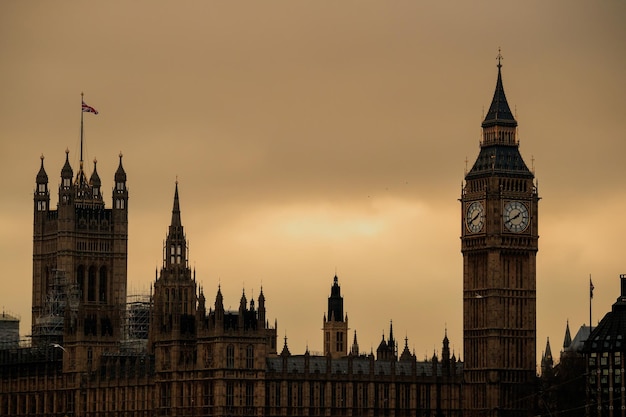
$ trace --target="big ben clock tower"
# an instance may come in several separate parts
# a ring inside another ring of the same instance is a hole
[[[512,416],[528,416],[532,412],[536,362],[536,255],[538,248],[538,196],[533,173],[528,168],[520,155],[516,121],[508,105],[503,87],[501,71],[501,56],[498,55],[498,72],[496,88],[490,108],[482,124],[482,136],[479,155],[470,171],[466,174],[461,199],[463,274],[463,301],[464,369],[465,386],[464,403],[465,415],[487,417]]]

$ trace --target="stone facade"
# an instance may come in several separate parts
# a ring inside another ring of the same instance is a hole
[[[466,383],[465,406],[468,414],[474,416],[527,416],[533,414],[536,373],[536,255],[538,248],[538,196],[533,174],[521,158],[517,136],[517,123],[510,110],[504,91],[499,62],[496,88],[491,106],[482,124],[483,133],[478,157],[471,169],[466,175],[461,197],[463,271],[464,369]]]
[[[34,196],[33,273],[33,346],[0,349],[0,416],[403,416],[520,416],[529,414],[535,381],[535,256],[537,249],[537,193],[532,175],[519,155],[516,125],[504,97],[499,64],[497,85],[492,106],[484,122],[480,156],[467,176],[462,196],[462,248],[464,268],[464,365],[451,353],[446,333],[440,355],[419,362],[405,343],[401,354],[391,328],[374,353],[360,354],[356,337],[348,350],[348,317],[344,313],[338,279],[335,275],[323,324],[324,355],[291,355],[286,340],[278,354],[276,327],[267,321],[265,297],[262,288],[256,301],[242,293],[238,310],[225,310],[221,288],[217,288],[215,300],[210,307],[187,261],[188,248],[181,217],[179,191],[176,183],[171,221],[163,250],[163,264],[154,283],[149,307],[149,326],[142,330],[143,343],[131,343],[123,327],[126,310],[128,208],[129,196],[121,154],[114,184],[111,209],[105,208],[95,161],[92,175],[88,181],[82,163],[75,178],[67,156],[62,169],[58,208],[51,211],[47,176],[42,159]]]

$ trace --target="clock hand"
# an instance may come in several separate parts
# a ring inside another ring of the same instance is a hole
[[[473,223],[480,215],[480,213],[477,213],[470,221],[470,223]]]
[[[518,212],[516,215],[508,219],[507,222],[509,223],[513,220],[517,219],[521,214],[521,212]]]

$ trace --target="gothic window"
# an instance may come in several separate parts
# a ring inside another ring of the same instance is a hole
[[[255,368],[254,367],[254,346],[252,345],[248,345],[246,351],[246,368],[251,369]]]
[[[343,332],[338,331],[336,335],[336,351],[339,352],[343,352],[344,348],[343,339]]]
[[[325,335],[326,335],[325,342],[325,353],[331,352],[330,351],[330,332],[326,332]]]
[[[95,301],[96,299],[96,269],[93,265],[89,269],[88,275],[87,296],[87,301]]]
[[[88,348],[87,351],[87,363],[88,367],[91,367],[93,362],[93,352],[92,348]]]
[[[234,347],[232,344],[227,346],[226,353],[226,367],[230,369],[234,369],[235,357],[234,359],[235,351]]]
[[[168,383],[163,383],[161,386],[161,407],[170,407],[171,405],[171,385]]]
[[[69,178],[63,178],[63,187],[67,189],[68,188],[70,187],[71,183],[71,179]]]
[[[79,265],[77,271],[77,283],[80,294],[80,298],[84,300],[85,290],[85,276],[84,267],[83,265]]]
[[[125,201],[122,199],[117,199],[115,200],[116,204],[116,209],[124,209],[125,207]]]
[[[234,405],[234,383],[232,382],[227,382],[226,387],[226,406],[229,407],[233,407]]]
[[[119,191],[123,191],[124,189],[124,182],[117,182],[116,185],[116,189],[119,193]]]
[[[102,302],[107,302],[107,295],[108,291],[107,280],[107,271],[106,267],[102,266],[100,269],[99,286],[99,301]]]
[[[245,399],[246,407],[253,407],[254,405],[254,383],[249,381],[246,385],[246,394]]]
[[[205,381],[203,387],[204,406],[212,406],[213,404],[213,383],[210,381]]]

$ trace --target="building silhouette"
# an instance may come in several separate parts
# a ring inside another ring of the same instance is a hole
[[[242,292],[238,310],[226,310],[219,284],[210,305],[189,264],[188,247],[182,220],[179,187],[175,185],[171,220],[163,249],[163,261],[148,302],[127,302],[128,192],[121,154],[114,180],[111,209],[105,208],[95,161],[89,180],[84,172],[82,157],[75,177],[67,155],[61,174],[57,209],[51,209],[48,181],[42,156],[34,197],[33,267],[33,321],[31,346],[0,349],[0,415],[5,416],[410,416],[520,416],[530,414],[535,377],[535,256],[537,249],[537,194],[532,175],[519,155],[515,121],[505,100],[500,64],[493,102],[483,124],[483,138],[478,159],[467,176],[462,196],[462,248],[464,267],[464,364],[451,352],[445,331],[440,355],[421,361],[409,350],[407,337],[401,352],[390,322],[389,335],[383,335],[376,352],[360,353],[356,332],[349,347],[348,320],[337,275],[333,277],[322,328],[323,355],[290,353],[286,336],[278,349],[276,323],[269,323],[263,288],[255,301]]]
[[[582,348],[585,373],[587,400],[586,416],[624,416],[626,412],[626,383],[624,379],[624,365],[626,358],[626,275],[622,274],[620,278],[620,293],[610,312],[605,315],[596,327],[592,329]]]
[[[536,376],[536,255],[538,248],[538,196],[533,173],[528,169],[519,152],[519,142],[517,138],[517,122],[512,114],[504,92],[501,71],[502,66],[499,59],[496,88],[490,108],[482,124],[482,137],[478,158],[466,176],[461,198],[463,271],[463,310],[464,370],[465,381],[464,408],[471,416],[529,416],[534,408],[533,399]]]

